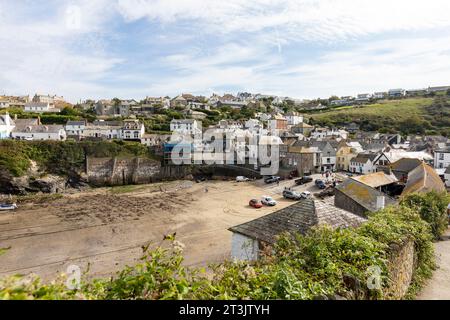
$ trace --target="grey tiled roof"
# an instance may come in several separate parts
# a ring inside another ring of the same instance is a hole
[[[391,164],[391,168],[393,171],[410,172],[419,166],[422,162],[421,160],[412,158],[403,158]]]
[[[306,234],[305,233],[314,226],[326,224],[334,228],[339,228],[356,227],[366,220],[354,214],[338,208],[319,200],[307,199],[298,202],[290,206],[270,214],[246,223],[230,228],[230,231],[244,235],[250,238],[266,242],[271,244],[275,242],[277,236],[285,232]]]

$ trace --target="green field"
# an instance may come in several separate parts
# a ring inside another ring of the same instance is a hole
[[[411,98],[399,100],[383,100],[378,103],[359,107],[344,107],[309,115],[310,123],[326,126],[342,126],[354,122],[359,125],[362,130],[370,131],[391,132],[401,132],[405,134],[414,133],[445,134],[449,134],[450,122],[450,104],[446,97],[441,96],[434,98]]]

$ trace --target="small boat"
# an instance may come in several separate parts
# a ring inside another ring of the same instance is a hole
[[[0,204],[0,211],[14,210],[18,208],[18,207],[15,203],[13,204]]]

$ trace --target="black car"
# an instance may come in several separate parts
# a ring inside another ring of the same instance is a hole
[[[325,189],[326,187],[326,185],[324,181],[323,180],[319,180],[319,179],[315,181],[315,185],[320,189]]]
[[[296,185],[302,185],[313,181],[313,179],[312,178],[308,176],[304,176],[304,177],[299,178],[301,179],[296,179],[295,182]]]
[[[268,184],[278,182],[282,179],[278,176],[269,176],[265,178],[264,177],[264,182]]]

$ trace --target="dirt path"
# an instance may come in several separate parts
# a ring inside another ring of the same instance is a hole
[[[214,181],[197,184],[185,181],[167,183],[142,186],[132,186],[98,189],[65,196],[47,203],[40,203],[21,205],[18,211],[13,214],[7,213],[0,215],[0,248],[12,248],[0,257],[0,276],[15,274],[37,273],[45,279],[53,279],[56,273],[63,272],[71,265],[79,265],[83,271],[90,265],[89,275],[97,277],[108,276],[126,265],[136,264],[141,255],[141,247],[149,243],[160,245],[165,235],[177,232],[177,239],[185,244],[185,265],[204,265],[209,263],[222,261],[230,256],[231,244],[231,233],[227,229],[235,225],[249,221],[292,204],[292,202],[281,197],[282,187],[292,185],[293,181],[287,181],[277,185],[266,185],[260,181],[245,183]],[[275,207],[267,207],[257,210],[247,206],[250,198],[259,198],[263,195],[272,195],[279,204]],[[311,185],[300,188],[315,188]],[[207,185],[209,192],[204,192]]]
[[[444,237],[444,241],[437,242],[435,245],[435,249],[437,257],[437,262],[439,267],[434,273],[432,279],[430,279],[427,285],[417,297],[418,300],[450,300],[450,228]]]

